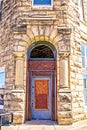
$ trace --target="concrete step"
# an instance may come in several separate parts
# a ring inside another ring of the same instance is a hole
[[[38,125],[39,126],[35,125],[30,125],[26,126],[20,125],[22,126],[4,126],[0,129],[3,130],[70,130],[70,127],[68,125],[67,127],[63,126],[64,127],[60,126],[62,127],[56,126],[47,126],[43,125],[45,126],[40,125],[42,126]]]
[[[75,123],[72,125],[58,125],[54,122],[48,122],[50,121],[45,122],[43,121],[44,122],[39,121],[27,122],[26,123],[21,125],[17,125],[3,126],[2,125],[1,130],[87,130],[87,120],[83,120],[85,121],[82,121]]]

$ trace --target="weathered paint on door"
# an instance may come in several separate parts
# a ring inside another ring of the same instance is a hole
[[[32,102],[31,100],[32,105],[31,103],[32,109],[31,107],[32,113],[32,119],[51,119],[51,96],[52,98],[51,93],[51,89],[52,91],[51,86],[51,79],[49,78],[33,78],[32,81],[32,91],[31,96],[32,94],[31,98]]]

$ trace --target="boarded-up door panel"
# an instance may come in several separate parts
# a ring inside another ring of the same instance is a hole
[[[33,85],[32,90],[32,109],[31,107],[32,111],[32,118],[37,119],[51,119],[51,89],[50,78],[47,79],[43,78],[33,78],[33,80],[32,87]]]
[[[49,85],[49,80],[35,80],[35,109],[39,109],[37,110],[42,109],[40,110],[48,109],[48,105],[49,93],[49,87],[48,89]]]

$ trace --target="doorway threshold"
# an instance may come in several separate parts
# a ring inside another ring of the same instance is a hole
[[[56,121],[48,120],[33,120],[29,121],[26,121],[25,124],[32,125],[57,125],[57,122]]]

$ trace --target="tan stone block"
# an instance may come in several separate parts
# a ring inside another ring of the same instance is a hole
[[[53,38],[52,40],[49,36],[49,41],[51,44],[52,42],[55,47],[55,43]]]
[[[59,103],[58,107],[59,105],[59,111],[71,111],[72,110],[72,106],[71,103],[68,103],[64,102],[66,103],[60,102]]]
[[[60,125],[69,125],[73,123],[72,118],[67,118],[61,119],[59,118],[58,120]]]
[[[15,113],[13,116],[13,123],[16,124],[20,124],[24,123],[23,114],[21,113]]]
[[[24,41],[19,41],[19,45],[21,46],[28,47],[28,42]]]
[[[29,42],[30,39],[28,35],[24,34],[22,37],[22,41],[23,40],[27,42]]]
[[[70,71],[76,73],[76,67],[72,66],[70,67]]]
[[[59,93],[59,102],[71,103],[72,99],[72,97],[71,93],[66,92],[68,93],[66,93],[62,92],[64,93]]]
[[[54,39],[54,41],[58,44],[59,44],[58,40],[59,42],[59,35],[57,35]]]
[[[40,40],[40,37],[38,36],[34,38],[36,39],[35,40],[36,42]]]
[[[59,72],[60,78],[59,76],[60,82],[59,84],[62,86],[68,86],[68,63],[67,59],[63,60],[60,60],[59,65],[60,69],[59,67]]]
[[[79,93],[79,97],[80,97],[82,101],[84,99],[82,98],[84,95],[83,91],[81,91]],[[84,88],[80,89],[82,90]]]
[[[59,119],[64,118],[72,118],[72,111],[59,111],[58,114],[58,118],[61,118]]]
[[[63,112],[64,111],[58,113],[58,123],[62,125],[66,125],[71,124],[73,123],[72,116],[72,112],[69,111]]]
[[[57,36],[58,32],[58,31],[59,30],[55,29],[51,32],[50,37],[52,39],[53,39]]]
[[[71,72],[70,75],[71,78],[75,78],[76,77],[76,73]]]
[[[34,37],[34,35],[31,29],[29,28],[27,28],[27,34],[30,38],[31,39],[35,38]]]
[[[79,92],[83,91],[83,87],[80,83],[79,85],[79,79],[78,81],[78,85],[76,85],[76,91],[80,91]],[[79,94],[79,96],[80,96],[80,95]]]
[[[45,32],[45,36],[49,36],[51,31],[51,27],[50,26],[46,26]]]
[[[49,41],[49,37],[45,36],[45,40],[44,38],[45,41]]]
[[[36,41],[35,38],[35,37],[32,39],[31,40],[28,44],[29,45],[30,45]]]
[[[23,102],[24,101],[25,93],[18,92],[18,90],[15,91],[17,92],[12,92],[11,97],[12,101],[17,102]]]
[[[23,46],[18,46],[18,51],[25,51],[25,47]]]
[[[81,107],[73,109],[73,116],[81,114],[84,114],[84,109]]]
[[[46,38],[44,36],[40,36],[40,40],[42,41]]]
[[[4,95],[4,99],[8,101],[9,100],[10,102],[11,98],[11,94],[9,93],[8,93]]]
[[[45,28],[45,26],[39,26],[39,32],[41,36],[44,36]]]
[[[34,37],[39,36],[39,31],[38,26],[32,26],[31,30],[33,33]]]
[[[79,85],[79,81],[72,78],[71,80],[71,84],[76,85],[74,86]]]
[[[22,58],[21,60],[19,56],[19,60],[17,57],[16,62],[16,70],[15,81],[15,85],[21,85],[19,86],[23,85],[23,72],[24,62]]]
[[[11,110],[14,111],[21,111],[25,108],[22,108],[21,104],[16,102],[12,102],[14,103],[11,103]]]
[[[83,113],[81,114],[77,114],[73,116],[73,118],[75,122],[78,121],[85,119],[85,114]]]
[[[76,102],[77,103],[73,103],[72,106],[76,111],[76,108],[78,108],[78,103]]]
[[[14,39],[21,39],[23,37],[20,35],[16,34],[15,36],[14,34]]]

